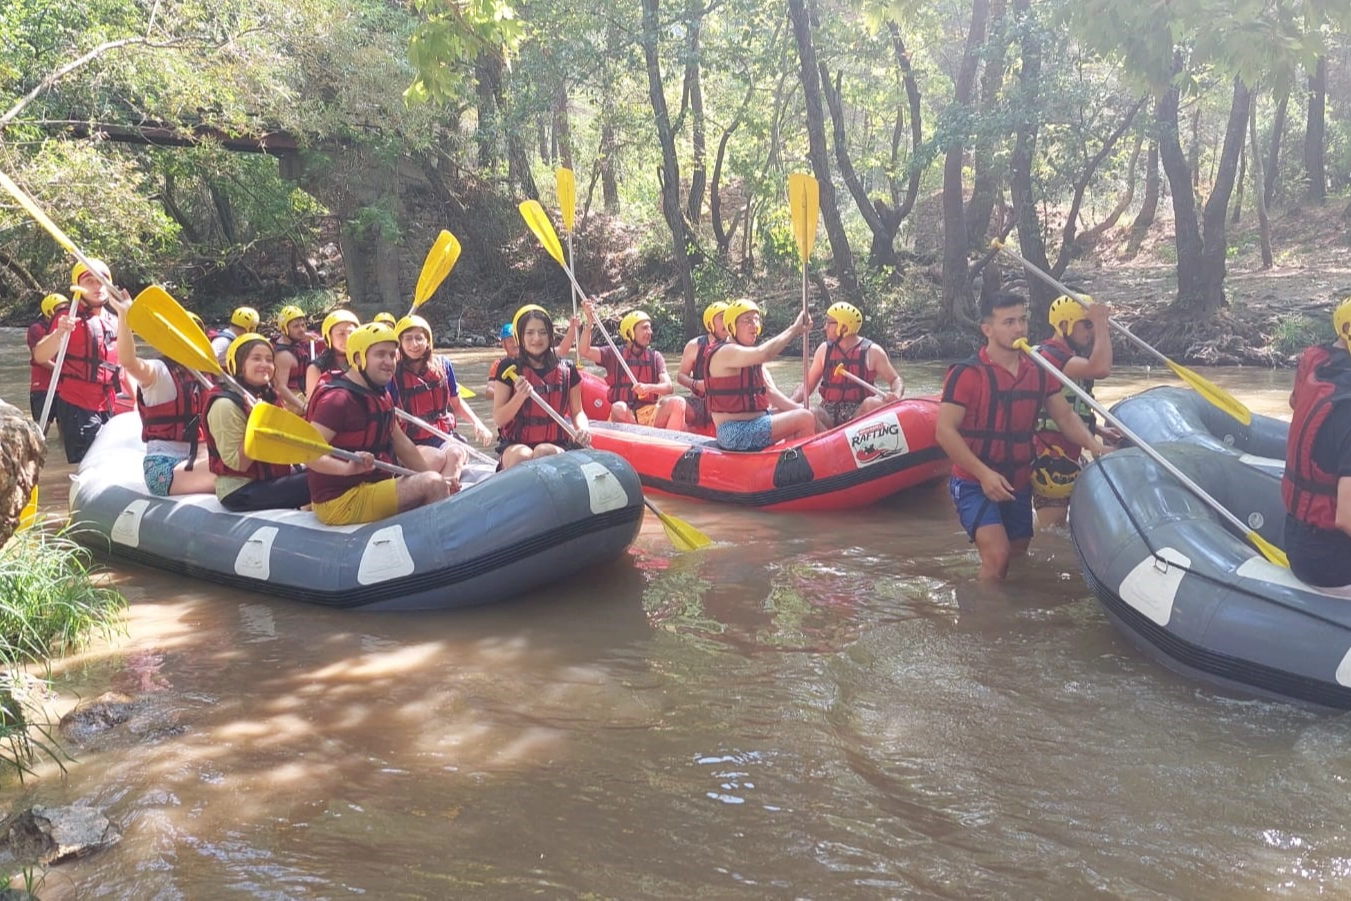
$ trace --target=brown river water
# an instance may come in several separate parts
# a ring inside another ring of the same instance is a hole
[[[126,831],[119,846],[47,872],[43,898],[648,897],[1338,897],[1351,885],[1351,718],[1232,694],[1173,674],[1145,658],[1112,629],[1084,584],[1065,533],[1042,533],[1006,585],[981,592],[971,584],[978,562],[937,483],[855,513],[775,515],[665,498],[664,505],[718,541],[700,554],[674,555],[652,516],[626,560],[499,606],[440,614],[376,614],[320,609],[118,564],[111,571],[130,603],[127,638],[60,665],[55,689],[67,706],[109,688],[143,688],[176,728],[78,753],[64,779],[49,765],[25,785],[5,784],[9,802],[104,806]],[[1261,412],[1285,414],[1291,373],[1228,368],[1205,373]],[[19,331],[0,332],[0,390],[22,407],[27,377]],[[1165,370],[1118,372],[1098,393],[1108,400],[1172,378]],[[62,506],[68,469],[57,447],[42,480],[44,506]],[[456,352],[461,382],[481,391],[490,352]],[[911,394],[938,391],[944,367],[928,363],[904,368]],[[780,384],[794,385],[794,363],[778,366]]]

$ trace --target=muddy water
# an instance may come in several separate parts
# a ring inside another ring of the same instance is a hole
[[[53,774],[7,793],[14,801],[105,805],[127,833],[116,849],[49,872],[43,897],[196,898],[243,894],[282,898],[393,897],[1004,897],[1341,895],[1350,875],[1351,724],[1346,717],[1236,697],[1163,671],[1118,638],[1085,588],[1064,534],[1041,535],[1008,584],[990,593],[971,589],[976,560],[939,485],[850,514],[772,515],[666,499],[666,505],[720,542],[700,555],[673,556],[653,521],[622,564],[503,605],[443,615],[380,615],[327,611],[118,565],[114,574],[131,602],[128,639],[67,666],[57,686],[63,698],[146,687],[166,726],[79,754],[64,782]],[[1223,369],[1206,373],[1261,411],[1282,411],[1290,374]],[[22,400],[17,333],[3,336],[4,395]],[[1108,398],[1166,378],[1139,370],[1115,376]],[[490,354],[460,356],[461,379],[479,390]],[[937,390],[941,366],[908,368],[911,392]],[[63,465],[44,473],[44,500],[62,498]]]

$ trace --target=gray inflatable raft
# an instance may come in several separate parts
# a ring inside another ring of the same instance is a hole
[[[159,499],[148,492],[143,483],[139,416],[130,412],[113,418],[102,431],[73,479],[69,507],[81,541],[114,557],[253,591],[335,607],[386,610],[444,609],[483,604],[509,598],[619,557],[637,536],[643,515],[642,490],[635,470],[618,455],[596,451],[575,451],[522,465],[482,480],[441,502],[363,526],[323,526],[312,513],[291,510],[238,514],[226,511],[211,494]]]
[[[1152,445],[1162,442],[1182,442],[1226,453],[1238,454],[1250,465],[1278,474],[1283,472],[1289,426],[1289,421],[1258,414],[1253,414],[1251,424],[1245,425],[1189,388],[1166,386],[1151,389],[1120,401],[1111,408],[1112,413],[1141,438]]]
[[[1176,670],[1247,692],[1351,709],[1351,598],[1298,582],[1289,570],[1268,561],[1191,492],[1137,448],[1112,453],[1088,465],[1078,479],[1071,499],[1070,531],[1086,580],[1115,624],[1143,650]],[[1279,476],[1251,467],[1240,456],[1177,442],[1153,447],[1269,542],[1281,547],[1285,516]]]

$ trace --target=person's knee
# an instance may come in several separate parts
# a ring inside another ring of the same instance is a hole
[[[794,426],[794,431],[800,434],[811,434],[816,431],[817,419],[811,410],[799,410],[792,413]]]
[[[876,396],[869,396],[860,403],[854,418],[858,418],[880,408],[883,404],[881,399]]]
[[[612,404],[609,419],[611,422],[622,423],[632,423],[636,422],[636,418],[629,408],[627,404],[621,401]]]
[[[830,413],[820,406],[813,406],[811,409],[815,428],[819,431],[824,431],[828,430],[834,426],[833,418]]]
[[[450,486],[440,473],[423,471],[412,476],[414,490],[422,505],[447,497],[450,493]]]

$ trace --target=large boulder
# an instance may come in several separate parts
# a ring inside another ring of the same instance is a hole
[[[24,413],[10,404],[0,401],[0,497],[0,546],[7,542],[18,525],[19,517],[37,483],[40,470],[45,460],[46,447],[44,439],[36,424]]]
[[[121,838],[121,828],[107,818],[101,810],[85,806],[55,807],[34,806],[26,810],[12,814],[0,822],[0,865],[54,865],[70,859],[84,856],[117,843]]]

